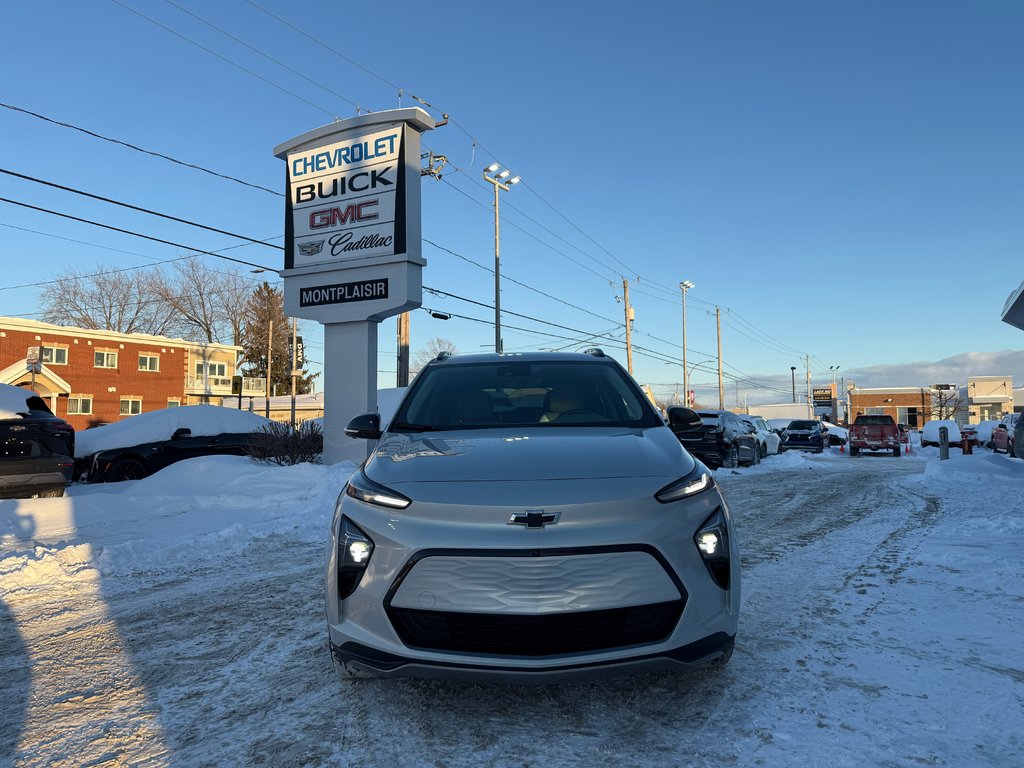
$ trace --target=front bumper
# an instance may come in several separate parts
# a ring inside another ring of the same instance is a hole
[[[721,655],[737,632],[739,604],[739,555],[727,505],[716,488],[679,502],[660,504],[651,497],[624,501],[590,483],[584,484],[593,498],[572,504],[544,506],[559,513],[558,523],[535,531],[508,524],[510,506],[493,506],[501,489],[458,489],[463,502],[457,507],[415,501],[416,514],[380,509],[345,496],[336,512],[327,579],[327,610],[330,641],[337,662],[378,675],[556,682],[570,678],[704,664]],[[342,514],[374,541],[374,550],[355,592],[338,600],[337,537]],[[693,540],[696,530],[719,508],[727,521],[730,559],[728,589],[715,584]]]

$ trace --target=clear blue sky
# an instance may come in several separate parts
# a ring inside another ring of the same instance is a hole
[[[656,355],[635,355],[636,377],[669,394],[678,380],[681,328],[678,281],[691,279],[687,331],[691,364],[715,352],[714,304],[722,306],[726,369],[783,391],[761,391],[761,399],[786,399],[790,369],[810,353],[815,383],[826,381],[830,364],[846,371],[1024,347],[1024,336],[998,319],[1005,297],[1024,277],[1024,5],[1011,2],[686,2],[489,4],[463,2],[366,4],[257,0],[259,5],[327,43],[366,69],[325,50],[245,0],[203,3],[190,0],[65,1],[8,5],[0,54],[2,101],[282,191],[284,165],[270,154],[273,146],[337,117],[400,106],[396,85],[451,114],[454,122],[425,136],[425,144],[452,162],[442,182],[424,180],[424,237],[484,266],[493,266],[491,191],[479,178],[483,167],[495,158],[525,179],[502,199],[503,309],[584,331],[622,336],[621,277],[629,277],[636,316],[634,341]],[[282,234],[283,201],[276,198],[0,108],[3,167],[262,239]],[[0,203],[2,287],[37,281],[72,264],[128,266],[182,255],[170,248]],[[212,250],[237,242],[2,176],[0,195]],[[480,268],[425,243],[424,284],[490,305],[494,278]],[[412,320],[413,352],[435,336],[449,338],[464,352],[490,348],[493,328],[464,319],[438,320],[418,311]],[[506,350],[573,345],[510,325],[577,338],[582,335],[506,314]],[[0,290],[0,315],[32,314],[39,288]],[[491,321],[493,310],[426,294],[423,306]],[[380,383],[393,382],[394,322],[381,325]],[[230,254],[280,268],[280,252],[249,245]],[[200,22],[193,13],[306,76],[308,81]],[[142,254],[104,250],[16,229],[12,225]],[[306,326],[310,358],[323,353],[320,329]],[[182,35],[277,85],[270,84],[177,36]],[[746,382],[727,389],[755,397],[759,387]],[[512,278],[565,301],[574,308],[514,284]],[[625,363],[621,344],[598,342]]]

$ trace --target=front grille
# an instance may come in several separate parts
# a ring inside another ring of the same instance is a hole
[[[665,640],[675,628],[684,607],[685,599],[655,604],[603,610],[544,614],[492,614],[428,611],[389,607],[386,612],[403,643],[412,648],[450,652],[537,657],[605,650],[654,643]]]

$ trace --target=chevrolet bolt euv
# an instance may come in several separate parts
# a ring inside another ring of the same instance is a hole
[[[377,413],[355,417],[345,430],[349,436],[378,441],[374,452],[341,491],[333,517],[326,587],[330,648],[338,670],[350,676],[413,676],[544,683],[577,677],[725,663],[731,654],[737,629],[740,594],[738,550],[730,510],[709,470],[686,451],[674,432],[694,428],[701,420],[691,409],[670,408],[668,425],[621,366],[598,349],[583,353],[442,355],[427,365],[416,377],[385,430]]]

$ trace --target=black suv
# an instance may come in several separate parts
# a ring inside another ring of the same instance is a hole
[[[758,464],[760,460],[754,427],[730,411],[698,411],[702,424],[696,429],[676,432],[678,438],[690,453],[696,456],[709,467],[716,468]]]
[[[74,430],[66,421],[53,415],[43,399],[31,390],[0,384],[0,498],[26,498],[36,496],[62,496],[73,475]]]

